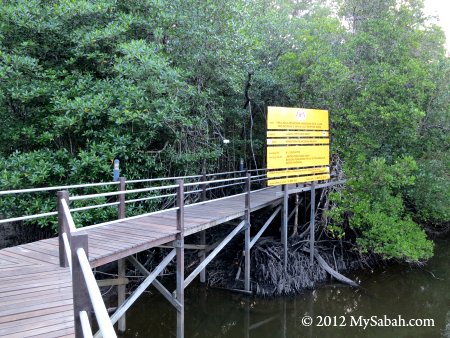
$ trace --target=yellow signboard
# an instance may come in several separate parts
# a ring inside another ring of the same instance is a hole
[[[272,130],[274,129],[279,130],[321,130],[325,131],[329,129],[328,112],[327,110],[296,108],[274,107],[268,107],[267,122],[267,129]]]
[[[325,174],[321,175],[307,176],[297,177],[274,179],[268,180],[268,186],[272,186],[286,184],[291,184],[309,182],[322,180],[326,180],[330,178],[330,174]]]
[[[290,184],[330,179],[329,171],[330,145],[329,132],[329,118],[327,110],[296,108],[272,107],[268,107],[267,122],[267,167],[269,170],[267,174],[269,186],[284,184]]]
[[[329,145],[321,145],[317,146],[273,146],[267,147],[267,169],[277,169],[292,168],[316,166],[324,166],[329,165]]]
[[[292,131],[276,130],[272,131],[271,130],[267,131],[267,138],[278,137],[328,137],[330,132],[326,131]]]
[[[328,144],[330,143],[329,138],[303,138],[281,139],[273,139],[269,138],[268,140],[267,138],[267,145],[301,145],[306,144],[304,145],[321,144]]]
[[[329,173],[329,167],[327,166],[328,167],[313,168],[299,169],[285,170],[281,170],[271,171],[267,172],[267,177],[269,178],[282,177],[290,176],[309,175],[320,174]]]

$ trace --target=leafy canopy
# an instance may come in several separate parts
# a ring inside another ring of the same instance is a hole
[[[4,2],[0,9],[0,118],[2,122],[0,137],[0,188],[4,189],[110,180],[113,159],[120,159],[123,174],[129,178],[137,178],[197,173],[203,168],[212,171],[237,169],[241,157],[247,166],[264,166],[265,110],[266,105],[295,106],[328,109],[331,113],[333,151],[343,159],[349,183],[345,192],[334,197],[333,223],[329,229],[332,234],[350,237],[356,232],[359,248],[389,257],[415,260],[430,257],[433,248],[418,223],[439,228],[448,224],[449,186],[449,59],[445,56],[443,32],[423,15],[423,3],[419,0],[334,0],[327,6],[321,1],[256,0],[182,1],[134,0],[60,1],[15,0]],[[0,209],[8,216],[53,210],[54,196],[33,196],[33,203],[1,198]],[[80,222],[86,224],[115,217],[113,211],[84,212]],[[151,209],[152,205],[137,204],[129,209],[131,214]],[[41,226],[53,225],[50,219],[41,219]],[[223,145],[223,138],[231,139],[230,145]]]

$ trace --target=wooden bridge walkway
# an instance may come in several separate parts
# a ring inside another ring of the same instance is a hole
[[[0,250],[0,337],[65,337],[74,335],[74,324],[72,286],[72,277],[68,268],[61,268],[59,264],[57,239],[50,239]]]
[[[0,337],[65,337],[74,335],[74,317],[71,274],[68,268],[60,268],[59,263],[59,248],[58,237],[0,250]],[[169,243],[175,240],[179,232],[177,228],[177,216],[175,210],[168,210],[156,214],[128,219],[119,220],[106,225],[92,226],[77,232],[81,234],[88,234],[88,243],[89,261],[92,268],[109,263],[153,247]],[[184,206],[184,237],[241,217],[245,215],[245,194]],[[283,197],[279,186],[252,192],[250,210],[254,211],[272,205],[280,203]]]

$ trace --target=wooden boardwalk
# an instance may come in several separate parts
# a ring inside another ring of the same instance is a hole
[[[74,321],[71,277],[69,268],[60,268],[58,238],[54,238],[0,250],[0,337],[62,337],[74,335]],[[176,228],[176,211],[171,210],[137,218],[119,220],[114,223],[86,228],[78,232],[88,234],[89,242],[88,250],[91,267],[97,267],[154,247],[174,241],[178,232]],[[185,206],[184,213],[185,236],[219,225],[245,215],[245,195],[239,195]],[[280,203],[283,197],[279,187],[251,192],[251,212],[268,206]]]
[[[0,336],[15,337],[70,337],[74,335],[73,304],[71,282],[71,275],[69,269],[59,267],[58,248],[56,239],[51,239],[0,250]]]

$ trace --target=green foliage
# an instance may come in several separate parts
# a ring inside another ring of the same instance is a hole
[[[336,237],[351,236],[346,230],[346,221],[359,232],[357,242],[362,250],[371,250],[389,257],[417,260],[431,256],[432,248],[420,227],[412,219],[437,226],[448,223],[448,187],[450,183],[448,175],[448,158],[449,91],[449,62],[443,47],[444,36],[440,29],[427,23],[421,1],[381,1],[343,0],[337,2],[339,13],[346,21],[347,29],[342,29],[342,24],[320,11],[299,17],[295,31],[298,43],[307,42],[296,49],[287,51],[280,59],[279,73],[293,89],[291,99],[295,105],[328,108],[331,112],[333,149],[345,160],[350,189],[342,196],[334,196],[334,221],[329,230]],[[401,169],[398,163],[408,163],[412,159],[419,164],[417,168]]]
[[[115,1],[102,1],[94,3],[81,1],[53,3],[16,1],[2,7],[1,72],[3,80],[1,85],[2,101],[0,116],[7,124],[6,133],[0,134],[0,150],[5,156],[15,151],[28,152],[45,148],[57,151],[63,149],[68,150],[72,159],[78,157],[80,163],[101,153],[104,158],[91,163],[92,172],[89,180],[106,179],[109,169],[104,170],[113,158],[120,158],[131,172],[141,172],[142,163],[147,164],[145,174],[162,171],[155,160],[159,157],[179,168],[178,158],[188,153],[195,156],[196,164],[209,156],[209,152],[217,154],[218,143],[214,144],[207,151],[197,152],[194,145],[210,136],[201,129],[208,129],[209,120],[204,120],[200,112],[207,101],[192,100],[196,95],[195,88],[190,85],[186,72],[176,67],[170,59],[161,42],[161,30],[166,18],[158,17],[151,21],[156,11],[161,9],[159,2],[149,3],[141,8],[135,4],[125,4],[117,5]],[[29,17],[35,18],[31,24]]]
[[[407,188],[413,186],[415,179],[414,175],[418,169],[414,160],[410,157],[398,158],[394,164],[388,165],[384,159],[374,158],[368,163],[361,163],[357,170],[351,170],[352,178],[348,180],[346,190],[341,194],[335,194],[332,199],[335,206],[330,214],[335,223],[330,225],[330,230],[333,234],[337,232],[341,234],[348,231],[340,226],[346,217],[350,229],[357,231],[361,235],[355,240],[363,252],[370,251],[382,255],[387,258],[391,258],[415,260],[430,258],[433,252],[433,243],[427,239],[425,234],[418,224],[413,221],[404,206],[403,197]],[[350,210],[350,214],[345,213]]]
[[[0,118],[3,124],[0,136],[0,190],[110,180],[113,159],[120,158],[122,172],[128,179],[199,173],[202,167],[212,171],[237,169],[241,157],[248,167],[264,165],[265,109],[266,105],[295,106],[329,109],[331,115],[333,152],[338,153],[346,164],[350,187],[342,196],[335,196],[334,222],[329,229],[337,237],[349,236],[346,227],[338,221],[345,214],[359,235],[357,241],[362,250],[372,250],[386,256],[416,260],[429,257],[432,248],[415,221],[438,227],[449,222],[448,138],[450,103],[450,61],[445,55],[443,31],[426,19],[421,0],[334,0],[328,8],[322,1],[246,0],[195,1],[191,0],[157,1],[76,0],[64,1],[15,0],[4,2],[0,8]],[[31,204],[13,199],[0,199],[0,210],[9,216],[52,210],[55,196],[33,195]],[[80,213],[79,223],[86,224],[114,217],[112,208]],[[129,208],[131,215],[157,206],[150,203]],[[41,219],[41,226],[53,225],[51,219]],[[246,105],[244,91],[247,86],[250,103]],[[231,139],[230,145],[223,145],[223,138]]]
[[[438,227],[442,224],[445,224],[450,218],[450,181],[448,178],[448,173],[450,169],[449,153],[435,153],[436,158],[424,160],[419,164],[420,170],[416,178],[415,183],[408,192],[416,211],[415,215],[420,222],[428,224],[432,224]]]

